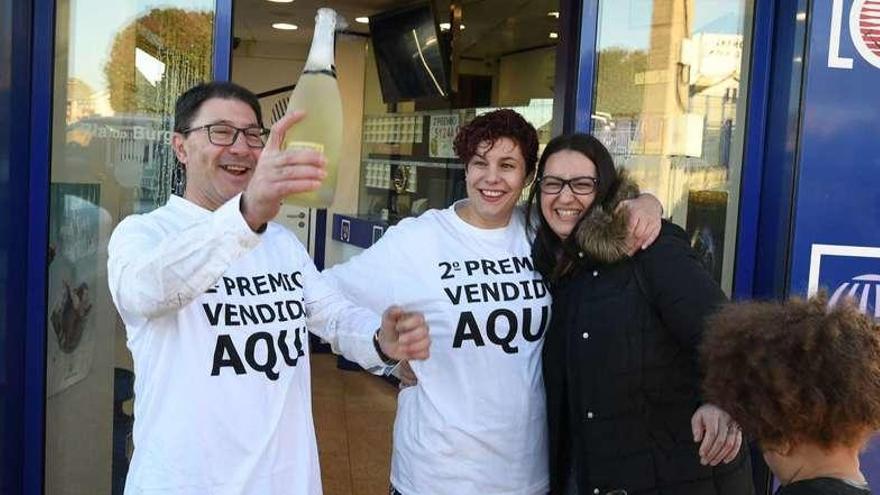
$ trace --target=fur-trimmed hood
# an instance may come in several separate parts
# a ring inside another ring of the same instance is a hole
[[[638,185],[632,180],[624,169],[617,169],[618,179],[609,191],[609,195],[602,204],[595,204],[577,226],[575,237],[577,245],[589,259],[605,264],[616,262],[629,257],[627,244],[629,213],[625,208],[616,212],[617,207],[622,201],[637,197],[640,193]]]

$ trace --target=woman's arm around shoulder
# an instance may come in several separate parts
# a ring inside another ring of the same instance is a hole
[[[657,241],[634,258],[645,281],[646,289],[665,326],[685,345],[695,348],[700,342],[706,318],[728,299],[707,270],[700,262],[695,251],[690,246],[687,235],[680,227],[668,221],[664,221]]]

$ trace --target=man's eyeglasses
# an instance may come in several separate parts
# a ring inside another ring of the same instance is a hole
[[[537,180],[542,193],[549,194],[559,194],[567,184],[574,195],[589,195],[594,193],[598,183],[598,179],[586,176],[572,178],[567,180],[554,176],[544,176]]]
[[[245,142],[249,148],[264,148],[266,139],[270,131],[261,127],[238,128],[227,124],[208,124],[202,126],[184,129],[178,132],[186,134],[203,129],[207,131],[209,142],[218,146],[230,146],[234,144],[240,132],[244,135]]]

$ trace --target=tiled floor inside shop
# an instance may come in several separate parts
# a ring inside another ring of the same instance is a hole
[[[389,383],[361,371],[345,371],[337,369],[335,354],[312,354],[313,408],[317,434],[324,491],[324,495],[384,495],[388,493],[392,430],[396,407],[397,389]]]

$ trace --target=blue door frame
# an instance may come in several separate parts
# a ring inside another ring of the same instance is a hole
[[[16,1],[15,26],[25,26],[15,31],[13,42],[15,47],[27,47],[14,52],[15,66],[26,68],[19,71],[14,94],[28,96],[17,100],[28,107],[15,114],[26,116],[22,124],[29,134],[13,142],[12,156],[20,163],[29,163],[27,170],[19,169],[11,180],[19,194],[13,197],[12,211],[26,211],[16,228],[25,234],[11,257],[26,260],[25,270],[10,272],[8,307],[12,309],[8,315],[9,327],[27,330],[11,337],[7,352],[15,351],[17,341],[23,353],[21,373],[9,377],[21,382],[20,408],[11,408],[7,420],[11,428],[3,440],[8,452],[15,452],[19,446],[23,455],[19,463],[9,466],[7,480],[20,480],[20,484],[13,482],[11,491],[34,495],[42,493],[44,473],[45,388],[46,248],[48,240],[48,219],[51,113],[54,48],[55,0],[38,0],[30,4]],[[743,168],[742,200],[736,260],[735,293],[737,297],[751,297],[756,275],[761,269],[755,254],[759,227],[761,187],[768,144],[765,139],[772,69],[772,46],[787,34],[774,31],[774,14],[782,3],[775,0],[757,0],[749,87],[748,126]],[[573,14],[580,12],[581,23],[574,31],[577,49],[577,70],[567,69],[575,110],[565,116],[565,129],[589,130],[596,61],[596,38],[599,8],[598,0],[565,2]],[[232,0],[216,0],[214,78],[228,81],[231,72]]]
[[[0,231],[6,256],[2,270],[5,278],[4,305],[6,314],[0,314],[0,330],[3,340],[0,362],[5,376],[1,385],[0,416],[2,423],[0,427],[0,470],[0,493],[20,493],[23,485],[25,460],[29,453],[27,444],[31,437],[26,432],[26,348],[28,316],[28,281],[26,271],[21,269],[28,252],[29,232],[28,217],[21,212],[27,213],[30,151],[30,111],[31,77],[30,64],[33,6],[28,2],[0,0],[0,59],[1,63],[0,92],[3,96],[1,112],[0,160],[5,160],[3,172],[8,178],[0,185]],[[12,47],[27,47],[16,50]]]
[[[11,113],[16,119],[10,130],[9,149],[0,151],[8,154],[10,164],[9,191],[1,191],[9,200],[4,213],[9,215],[8,231],[14,234],[8,247],[6,305],[8,311],[0,330],[7,329],[2,358],[6,367],[6,380],[1,413],[0,442],[4,452],[0,488],[0,493],[38,495],[43,493],[45,462],[46,279],[49,214],[48,209],[49,199],[51,132],[54,58],[55,0],[37,0],[33,2],[11,1],[12,22],[10,32],[0,32],[0,40],[11,46],[11,74],[8,91],[13,95]],[[229,80],[231,63],[232,27],[232,0],[215,0],[214,78]]]
[[[21,213],[9,217],[10,232],[19,233],[10,244],[6,325],[9,330],[3,356],[7,363],[7,394],[0,440],[5,452],[23,452],[20,459],[4,457],[2,490],[33,495],[42,493],[44,477],[46,290],[52,89],[54,60],[55,0],[37,0],[33,2],[12,1],[14,29],[0,38],[13,46],[11,89],[16,96],[12,104],[18,127],[11,130],[10,162],[27,166],[11,167],[8,211]],[[784,126],[781,135],[777,123],[800,119],[788,98],[776,97],[793,95],[792,74],[798,71],[789,55],[798,49],[799,28],[793,15],[806,1],[756,0],[755,5],[740,208],[735,258],[734,297],[787,296],[794,196],[796,153],[784,146],[788,136],[798,136],[799,125]],[[575,110],[566,114],[564,128],[589,131],[596,62],[596,37],[598,26],[599,0],[567,1],[568,11],[580,16],[580,25],[574,29],[577,48],[576,67],[567,67],[569,99]],[[228,80],[231,72],[232,0],[216,0],[214,70],[215,79]]]

